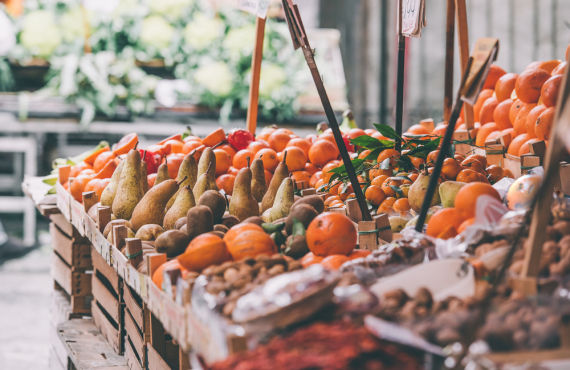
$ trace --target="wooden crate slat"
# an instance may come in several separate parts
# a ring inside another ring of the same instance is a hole
[[[136,297],[134,295],[131,288],[125,285],[123,292],[123,296],[125,304],[137,326],[144,331],[144,316],[143,312],[142,301]]]
[[[55,252],[52,259],[53,260],[52,267],[52,275],[54,279],[64,290],[69,295],[85,296],[91,294],[91,275],[81,271],[76,271],[66,264]]]
[[[91,250],[91,256],[92,260],[93,268],[101,273],[109,282],[117,294],[118,294],[120,287],[120,281],[119,276],[116,271],[111,267],[93,247]]]
[[[98,303],[115,322],[118,326],[121,322],[121,304],[119,300],[119,295],[115,296],[105,285],[101,280],[99,275],[96,271],[93,275],[92,289],[93,297]]]
[[[132,370],[141,370],[146,367],[142,366],[141,360],[138,356],[136,350],[135,352],[134,346],[129,337],[127,336],[126,340],[125,341],[125,352],[124,356],[126,359],[128,367]]]
[[[75,231],[74,233],[74,229],[72,225],[65,217],[62,213],[56,213],[58,214],[54,214],[49,217],[50,221],[54,223],[60,230],[70,238],[80,237],[80,235]]]
[[[118,354],[122,354],[123,352],[122,340],[123,338],[122,334],[119,328],[114,327],[112,323],[108,319],[105,315],[100,307],[95,300],[93,300],[91,310],[94,323],[101,333],[106,339],[108,343],[112,346],[113,350]]]
[[[143,336],[139,327],[138,328],[133,318],[128,310],[126,310],[125,315],[125,329],[127,336],[131,342],[134,349],[139,359],[143,362],[145,358],[145,342]]]
[[[92,268],[90,250],[90,245],[86,242],[75,242],[60,230],[54,223],[50,223],[50,233],[52,237],[52,243],[54,250],[65,262],[77,270],[84,269],[88,269]]]
[[[155,349],[149,344],[147,344],[147,357],[148,367],[149,369],[158,370],[168,370],[172,369],[170,367]]]

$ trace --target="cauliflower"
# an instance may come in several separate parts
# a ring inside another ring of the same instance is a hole
[[[184,39],[186,43],[195,49],[200,50],[204,49],[216,39],[223,35],[224,29],[224,23],[218,18],[211,18],[201,13],[194,17],[192,22],[188,23],[184,29]]]
[[[224,48],[227,52],[231,59],[237,59],[245,53],[251,53],[255,42],[255,29],[254,25],[248,25],[243,27],[231,29],[226,36],[223,43]]]
[[[233,86],[233,76],[228,65],[222,62],[213,62],[211,63],[206,63],[197,69],[194,76],[196,82],[212,94],[222,97],[227,95],[230,93]]]
[[[179,17],[188,8],[193,5],[194,1],[192,0],[150,0],[148,5],[151,13],[158,14],[165,16],[171,19],[175,19]]]
[[[168,47],[174,35],[174,29],[163,17],[156,15],[146,17],[142,22],[140,38],[140,42],[145,46],[149,46],[158,49],[163,49]]]
[[[286,81],[287,76],[285,70],[281,67],[273,63],[263,63],[261,68],[260,79],[260,94],[265,97],[271,96],[273,92],[279,89]]]
[[[68,42],[72,41],[78,38],[84,38],[85,36],[86,27],[85,21],[86,23],[85,15],[82,10],[78,7],[74,7],[62,15],[60,19],[61,32],[62,32],[64,40]]]
[[[43,10],[37,10],[27,14],[23,22],[20,37],[20,43],[34,55],[45,58],[50,56],[61,42],[62,38],[60,31],[51,12]]]

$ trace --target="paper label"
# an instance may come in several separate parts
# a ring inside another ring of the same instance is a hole
[[[421,29],[425,26],[426,22],[425,17],[425,0],[402,0],[402,29],[401,31],[402,35],[409,37],[421,37]]]
[[[476,43],[471,57],[472,59],[472,63],[466,80],[461,88],[461,96],[462,100],[469,104],[474,105],[482,88],[489,71],[491,64],[496,60],[499,48],[499,43],[498,39],[490,38],[479,38]]]
[[[239,9],[250,13],[260,18],[266,19],[268,10],[270,4],[270,0],[238,0],[238,5],[237,5]]]

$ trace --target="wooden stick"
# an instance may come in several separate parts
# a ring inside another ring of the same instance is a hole
[[[335,140],[338,147],[346,170],[362,213],[363,219],[368,221],[372,220],[369,210],[349,155],[343,140],[337,119],[329,99],[319,71],[314,58],[313,51],[310,46],[297,6],[292,4],[292,0],[282,0],[283,7],[291,34],[293,43],[295,48],[301,47],[312,76],[328,120],[329,126],[332,129]]]
[[[252,57],[251,74],[247,119],[247,130],[251,133],[255,135],[256,127],[257,123],[259,95],[260,75],[261,66],[262,62],[265,27],[266,20],[257,16],[256,21],[255,46]]]
[[[99,228],[100,232],[103,232],[108,223],[111,221],[111,208],[107,206],[98,206],[97,213],[97,224]]]
[[[562,86],[559,93],[555,117],[551,130],[549,146],[547,148],[544,166],[545,172],[542,185],[539,192],[536,206],[533,211],[529,232],[529,237],[521,276],[525,278],[538,276],[542,250],[542,246],[546,239],[546,233],[543,231],[547,228],[551,208],[554,186],[557,181],[564,145],[558,133],[557,128],[562,115],[568,108],[567,106],[570,99],[570,83],[567,69],[563,79]]]
[[[126,250],[126,256],[130,264],[136,268],[143,261],[143,257],[142,244],[141,240],[137,238],[125,238]]]
[[[446,47],[445,68],[444,95],[443,120],[449,122],[453,100],[453,88],[454,54],[455,23],[455,0],[447,0],[446,29]]]
[[[397,82],[395,116],[395,129],[398,135],[402,135],[403,106],[404,84],[405,62],[406,36],[405,38],[402,34],[402,0],[398,0],[398,22],[397,26],[398,36],[398,49],[397,72]],[[396,141],[396,150],[400,150],[400,143]]]
[[[464,75],[466,70],[470,54],[469,47],[469,41],[467,17],[466,6],[465,0],[456,0],[456,10],[458,26],[458,32],[459,48],[460,60],[462,75]],[[474,118],[473,107],[469,104],[465,104],[465,121],[468,133],[471,135],[470,131],[474,128]]]
[[[95,191],[90,191],[88,192],[83,192],[82,194],[82,198],[85,212],[88,212],[90,208],[98,202],[98,197]]]

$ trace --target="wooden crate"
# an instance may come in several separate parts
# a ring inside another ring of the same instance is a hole
[[[91,270],[92,268],[90,249],[90,244],[88,240],[82,238],[76,239],[63,232],[53,221],[50,225],[50,233],[52,240],[53,249],[68,265],[78,270]]]
[[[126,284],[124,284],[123,291],[123,297],[125,304],[125,329],[126,333],[125,346],[125,355],[127,355],[127,348],[130,346],[129,350],[133,352],[130,356],[130,361],[136,360],[138,364],[141,368],[146,368],[147,362],[146,343],[150,341],[150,328],[148,322],[148,310],[145,306],[141,298]]]
[[[150,341],[147,345],[147,361],[149,369],[174,369],[185,370],[190,369],[188,353],[181,350],[180,346],[176,342],[165,330],[161,322],[153,314],[149,312]]]
[[[78,270],[69,265],[56,253],[54,253],[52,261],[52,275],[55,281],[68,295],[73,297],[80,296],[87,296],[91,295],[91,273],[82,270]]]
[[[93,294],[92,311],[92,315],[96,326],[111,345],[117,354],[122,354],[124,351],[124,305],[122,299],[122,281],[115,270],[105,262],[105,260],[92,248],[91,252],[93,264],[92,287]]]

